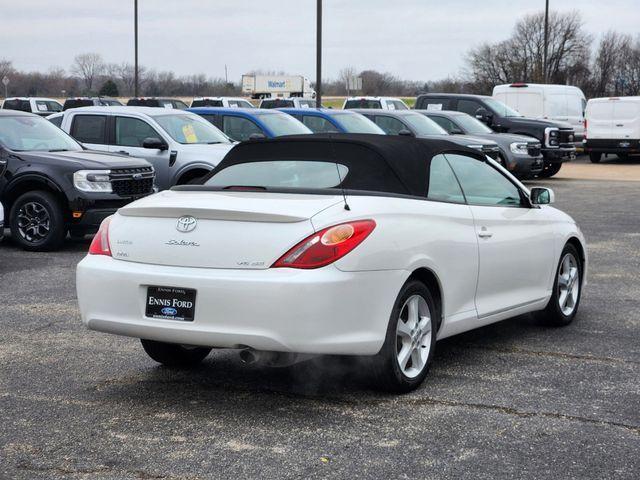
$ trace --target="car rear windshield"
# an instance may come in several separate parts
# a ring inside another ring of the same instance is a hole
[[[259,114],[259,120],[264,123],[269,130],[276,136],[292,135],[313,133],[309,128],[288,114],[282,113],[274,113],[272,114]]]
[[[285,108],[289,108],[294,107],[294,100],[282,100],[278,99],[276,100],[266,100],[261,103],[260,108],[266,109]]]
[[[364,108],[377,109],[381,108],[381,104],[379,100],[356,99],[358,100],[348,100],[345,104],[344,109],[354,108]]]
[[[222,100],[204,99],[200,100],[193,100],[191,106],[192,108],[195,107],[209,106],[214,107],[220,107],[224,106]]]
[[[0,144],[4,145],[11,150],[16,151],[75,151],[82,150],[82,147],[72,138],[60,129],[47,120],[41,117],[31,116],[11,116],[7,117],[0,117]]]
[[[188,114],[174,114],[154,115],[153,117],[158,124],[176,141],[182,144],[206,144],[229,143],[229,139],[218,129],[209,122],[194,114]]]
[[[311,189],[337,187],[344,181],[348,174],[348,167],[338,163],[321,161],[301,160],[271,160],[234,164],[219,171],[206,181],[205,185],[223,188],[232,187],[296,188]]]
[[[373,122],[361,114],[353,112],[349,113],[346,112],[342,113],[337,113],[331,116],[347,133],[356,133],[385,134],[384,130],[383,130]]]

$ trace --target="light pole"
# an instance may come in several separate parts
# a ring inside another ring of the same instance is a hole
[[[545,8],[544,31],[544,39],[543,62],[543,83],[547,83],[548,79],[547,72],[547,66],[548,44],[548,31],[549,9],[549,0],[545,0]]]
[[[134,0],[134,57],[134,97],[138,97],[139,93],[139,79],[138,72],[139,74],[138,57],[138,0]]]
[[[322,0],[317,0],[317,23],[316,56],[316,105],[319,109],[321,107],[322,85],[321,71],[322,63]]]

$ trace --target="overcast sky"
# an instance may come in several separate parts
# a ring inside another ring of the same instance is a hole
[[[509,36],[516,20],[524,15],[544,8],[544,0],[324,0],[324,78],[335,77],[340,69],[348,65],[361,69],[369,68],[390,72],[405,79],[433,80],[460,73],[465,52],[480,42],[501,40]],[[216,77],[224,77],[224,64],[228,65],[230,81],[239,81],[242,74],[255,69],[284,71],[315,78],[315,0],[217,0],[139,0],[140,64],[159,70],[172,70],[178,74],[202,73]],[[12,60],[16,69],[45,70],[55,66],[68,68],[77,53],[98,52],[109,62],[133,62],[133,0],[0,0],[0,57]],[[557,7],[560,11],[575,8],[582,13],[586,30],[597,36],[610,29],[633,34],[640,32],[640,0],[551,0],[551,8]]]

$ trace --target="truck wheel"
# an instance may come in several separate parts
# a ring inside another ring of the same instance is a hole
[[[23,249],[31,251],[50,251],[59,248],[63,242],[67,232],[62,206],[59,201],[51,192],[43,191],[33,191],[21,195],[14,203],[11,209],[9,221],[12,237]]]
[[[553,176],[559,172],[562,166],[562,163],[552,163],[545,167],[539,175],[542,178],[549,178]]]
[[[595,152],[590,152],[589,155],[590,161],[593,163],[599,163],[603,154]]]

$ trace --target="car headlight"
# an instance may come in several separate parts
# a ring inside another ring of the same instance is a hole
[[[470,148],[478,150],[482,150],[482,145],[475,144],[471,144],[466,146],[469,148]]]
[[[524,155],[528,154],[528,144],[526,143],[515,142],[510,144],[510,149],[512,153],[516,154],[520,154]]]
[[[112,193],[112,185],[110,179],[110,170],[82,170],[74,172],[73,179],[75,188],[84,192],[89,192]]]
[[[545,142],[547,147],[559,147],[559,138],[560,134],[558,128],[548,127],[545,130]]]

